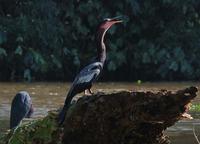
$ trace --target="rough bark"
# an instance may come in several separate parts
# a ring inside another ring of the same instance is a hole
[[[67,117],[65,121],[64,130],[61,130],[56,123],[57,112],[52,112],[46,117],[37,121],[25,124],[19,126],[17,130],[9,132],[0,138],[0,144],[17,144],[27,143],[40,144],[60,144],[61,142],[65,144],[168,144],[169,142],[168,138],[163,133],[166,128],[173,125],[177,121],[183,118],[192,118],[186,113],[188,110],[190,101],[196,97],[197,88],[192,87],[174,92],[163,90],[156,92],[138,92],[124,91],[108,93],[98,93],[92,96],[84,96],[78,99],[76,103],[72,105],[67,113]]]
[[[190,115],[186,114],[188,110],[190,101],[196,96],[197,89],[195,87],[191,87],[186,89],[173,92],[164,90],[157,92],[137,92],[123,91],[109,94],[101,93],[88,97],[83,97],[72,107],[68,113],[65,123],[63,142],[65,144],[167,144],[170,142],[167,138],[163,133],[166,128],[173,125],[174,123],[182,118],[191,118]]]

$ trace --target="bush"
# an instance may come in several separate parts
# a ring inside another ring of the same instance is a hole
[[[123,25],[119,25],[112,28],[106,38],[107,48],[107,61],[102,80],[135,80],[139,79],[144,80],[198,80],[200,73],[200,63],[198,60],[200,53],[200,19],[199,14],[200,2],[197,0],[161,0],[157,1],[153,0],[144,1],[134,0],[128,0],[122,1],[118,0],[110,1],[87,0],[79,1],[67,0],[69,1],[59,0],[58,1],[52,0],[22,0],[18,2],[11,0],[1,0],[0,7],[0,80],[72,80],[81,67],[88,63],[91,58],[95,56],[96,52],[94,38],[96,27],[103,18],[119,15],[123,15],[124,19]]]

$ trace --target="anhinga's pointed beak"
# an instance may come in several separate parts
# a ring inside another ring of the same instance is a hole
[[[122,23],[124,21],[120,20],[117,20],[112,22],[116,23]]]
[[[117,17],[109,18],[105,18],[104,21],[116,23],[122,23],[123,22],[122,17],[123,16],[115,16]]]
[[[111,21],[114,23],[122,23],[123,22],[121,18],[121,16],[116,16],[118,17],[111,18]]]

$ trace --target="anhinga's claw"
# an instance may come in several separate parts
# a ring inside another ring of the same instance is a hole
[[[85,95],[90,95],[94,94],[92,90],[90,89],[86,89],[84,92]]]
[[[90,89],[88,89],[89,93],[92,95],[95,93]]]

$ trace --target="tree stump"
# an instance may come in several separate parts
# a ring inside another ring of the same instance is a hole
[[[10,131],[0,138],[0,144],[17,144],[22,144],[26,143],[41,144],[114,144],[168,144],[169,142],[168,137],[163,134],[167,127],[172,126],[177,121],[183,118],[187,118],[191,119],[190,115],[186,113],[189,109],[189,105],[192,99],[196,98],[197,88],[193,87],[184,89],[175,92],[164,90],[157,92],[139,92],[123,91],[108,93],[98,93],[92,96],[84,96],[78,99],[76,103],[71,106],[67,113],[63,128],[59,128],[57,124],[57,118],[58,112],[52,112],[46,117],[36,121],[21,125],[15,130]]]
[[[64,133],[63,142],[65,144],[167,144],[170,142],[167,138],[163,133],[166,128],[173,125],[177,121],[183,118],[191,118],[191,116],[185,112],[189,111],[188,110],[190,101],[196,96],[197,88],[192,87],[174,92],[164,90],[157,92],[138,92],[124,91],[113,93],[99,93],[93,96],[85,97],[80,98],[76,104],[72,106],[69,112],[65,121]]]

